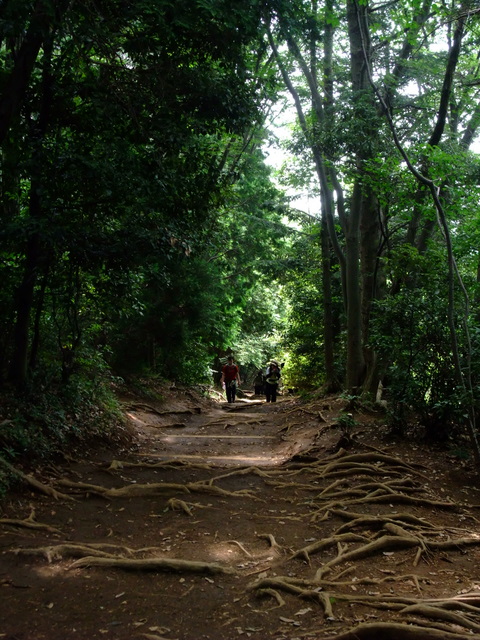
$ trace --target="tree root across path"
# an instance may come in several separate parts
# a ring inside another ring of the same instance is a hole
[[[104,549],[114,547],[120,549],[114,545],[105,545],[84,543],[84,544],[63,543],[63,544],[43,546],[45,547],[13,549],[13,552],[18,555],[37,556],[44,557],[50,564],[52,561],[72,557],[81,558],[87,555],[96,555],[102,557],[107,556],[115,559],[116,555],[107,553]],[[124,553],[130,555],[133,551],[125,547],[121,547]]]
[[[58,499],[60,498],[68,500],[73,500],[72,497],[62,493],[49,486],[42,483],[29,474],[28,475],[17,469],[6,461],[0,456],[0,466],[3,466],[8,472],[17,477],[34,489],[48,496]]]
[[[180,559],[166,558],[128,559],[121,558],[99,557],[90,556],[84,557],[74,562],[69,569],[73,569],[87,567],[115,568],[131,571],[164,571],[187,572],[214,574],[234,574],[235,570],[233,568],[215,563],[211,563],[198,561],[189,561]]]
[[[97,485],[79,482],[74,482],[67,479],[61,479],[58,483],[62,486],[74,489],[87,495],[92,494],[98,495],[107,498],[125,498],[154,496],[170,492],[193,493],[193,492],[206,493],[228,497],[247,497],[253,500],[260,500],[250,490],[240,490],[233,492],[228,491],[208,483],[199,482],[195,482],[183,484],[169,483],[158,483],[126,485],[118,488],[109,488]]]
[[[114,568],[137,571],[166,571],[189,572],[213,574],[232,574],[236,571],[231,567],[214,563],[162,557],[132,558],[134,556],[151,552],[153,548],[132,549],[124,546],[98,543],[89,543],[79,544],[63,543],[63,544],[34,548],[13,549],[14,554],[45,557],[49,563],[53,561],[71,557],[80,558],[69,567],[70,569],[90,567]],[[114,553],[105,551],[110,548]]]
[[[436,626],[440,632],[447,635],[433,634],[431,638],[473,638],[471,631],[480,632],[480,593],[468,594],[450,599],[432,599],[424,600],[392,595],[352,595],[326,590],[331,585],[337,586],[341,583],[321,582],[321,591],[317,581],[301,580],[287,577],[262,578],[248,587],[250,591],[255,590],[259,596],[271,595],[278,600],[274,594],[283,591],[300,597],[318,602],[322,607],[325,619],[335,620],[333,603],[344,602],[362,604],[382,609],[390,609],[408,617],[414,615],[418,621],[419,616],[436,622],[429,622],[429,629]],[[372,625],[362,625],[343,635],[335,636],[355,639],[359,628],[364,635],[358,636],[371,640],[387,638],[397,639],[411,637],[403,634],[405,628],[412,629],[412,627],[401,624],[389,623],[380,626]],[[411,639],[422,640],[431,636],[422,636],[419,631]],[[386,635],[373,635],[384,626],[386,630]],[[397,581],[410,579],[410,576],[400,576]],[[453,624],[455,629],[448,628],[447,624]],[[351,584],[359,585],[360,581]],[[462,632],[457,633],[462,626]]]
[[[47,524],[38,522],[35,519],[35,510],[32,508],[30,515],[24,520],[16,519],[4,518],[0,518],[0,525],[5,525],[20,528],[25,528],[44,531],[48,532],[53,533],[61,534],[62,532],[57,528]]]
[[[391,623],[370,623],[368,624],[362,624],[347,632],[324,638],[324,640],[480,640],[480,635],[467,633],[459,633],[422,626]]]
[[[156,415],[162,416],[179,414],[177,415],[187,414],[192,415],[201,413],[201,407],[195,407],[191,409],[174,409],[162,411],[157,409],[151,405],[143,403],[138,402],[134,403],[126,403],[124,407],[135,410],[136,409],[145,410]]]
[[[112,471],[121,469],[134,468],[165,469],[174,469],[180,467],[187,467],[190,469],[194,469],[209,470],[214,468],[211,464],[205,463],[194,463],[187,460],[176,459],[163,462],[149,462],[145,461],[141,462],[136,462],[116,460],[112,460],[107,469],[108,471]]]
[[[346,526],[342,525],[333,535],[315,542],[294,552],[290,559],[302,557],[310,563],[310,555],[333,546],[337,545],[339,549],[337,556],[317,570],[315,580],[319,581],[336,566],[341,563],[346,563],[392,551],[413,548],[418,549],[413,564],[417,566],[423,554],[441,550],[455,550],[470,546],[480,546],[480,537],[476,536],[450,539],[427,537],[437,534],[438,530],[415,517],[410,517],[406,514],[399,514],[395,516],[358,517],[358,514],[347,514],[335,509],[334,514],[340,513],[342,518],[350,516],[352,528],[361,525],[363,531],[368,526],[376,531],[381,526],[380,536],[373,539],[346,531]],[[350,542],[361,542],[360,546],[349,551],[341,545]],[[417,530],[420,525],[420,531]]]

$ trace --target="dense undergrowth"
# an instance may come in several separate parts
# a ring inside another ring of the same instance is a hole
[[[72,377],[66,385],[54,385],[47,387],[34,384],[28,386],[20,393],[11,389],[3,389],[0,395],[0,454],[3,460],[15,464],[28,464],[28,466],[53,459],[57,455],[66,455],[79,447],[85,448],[103,443],[118,444],[128,441],[131,437],[120,405],[117,392],[119,380],[88,380]],[[8,472],[0,468],[0,498],[14,481]]]

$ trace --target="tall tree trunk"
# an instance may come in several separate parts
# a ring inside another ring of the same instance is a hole
[[[11,72],[2,88],[0,99],[0,145],[4,140],[9,130],[13,119],[18,114],[29,84],[33,69],[48,30],[51,18],[52,9],[51,2],[40,0],[35,5],[31,20],[22,43],[15,57],[15,61]]]
[[[335,338],[332,294],[330,242],[325,212],[322,213],[321,230],[322,268],[323,315],[324,361],[326,378],[325,383],[325,390],[329,393],[337,392],[341,386],[336,374],[335,367]]]
[[[361,188],[357,182],[353,190],[348,228],[346,238],[346,261],[347,265],[346,274],[347,300],[347,348],[346,381],[347,389],[352,393],[358,393],[362,384],[365,366],[362,345],[362,331],[361,312],[362,308],[360,286],[360,225],[362,206],[362,197]]]
[[[347,0],[347,15],[350,49],[350,59],[351,79],[354,107],[361,122],[369,121],[369,127],[362,133],[370,141],[368,146],[361,142],[356,153],[357,176],[351,197],[347,241],[347,277],[348,299],[347,322],[347,386],[350,391],[358,391],[363,384],[365,373],[365,355],[364,348],[369,330],[370,310],[374,288],[371,280],[375,272],[375,263],[380,231],[375,202],[370,187],[363,186],[366,169],[366,161],[371,157],[373,142],[377,137],[373,115],[376,111],[370,86],[368,80],[367,66],[370,56],[370,45],[366,29],[368,8],[365,4],[360,6],[353,0]],[[371,111],[369,117],[365,110]]]
[[[47,263],[44,269],[43,275],[35,311],[35,314],[33,326],[33,333],[30,354],[29,368],[33,371],[37,367],[39,349],[40,347],[40,324],[42,316],[45,298],[45,294],[47,287],[49,275],[49,267]]]
[[[53,35],[46,40],[44,51],[44,64],[42,72],[42,88],[40,114],[37,121],[32,122],[31,130],[32,145],[34,149],[32,156],[32,164],[33,168],[30,185],[30,192],[29,215],[32,231],[27,242],[24,265],[24,271],[21,283],[16,293],[16,318],[13,353],[10,365],[9,378],[17,387],[22,387],[27,379],[29,364],[28,356],[30,327],[34,298],[35,287],[42,262],[43,250],[43,242],[40,229],[43,212],[40,197],[42,180],[41,171],[43,164],[45,136],[49,125],[52,100],[52,84],[51,63],[53,47]]]
[[[361,226],[361,280],[362,302],[362,340],[365,371],[365,377],[363,381],[363,391],[370,395],[375,395],[378,386],[377,363],[377,356],[373,349],[369,346],[371,313],[374,300],[379,298],[379,290],[377,286],[377,281],[379,274],[377,267],[378,253],[381,240],[381,226],[377,199],[371,190],[367,190],[363,199]]]
[[[28,366],[29,333],[35,286],[40,262],[41,248],[40,233],[37,231],[32,234],[27,243],[24,272],[21,283],[16,294],[16,318],[13,353],[10,365],[9,378],[18,388],[22,387],[27,380]],[[36,183],[32,183],[30,198],[30,209],[29,213],[32,220],[38,220],[40,216],[40,205],[37,187]]]
[[[326,375],[326,391],[333,393],[339,391],[341,387],[335,368],[335,349],[336,337],[334,328],[335,324],[333,314],[331,268],[331,246],[328,222],[328,216],[332,217],[330,212],[322,209],[322,267],[324,314],[324,338],[325,344],[324,348]],[[323,44],[323,82],[325,123],[330,127],[334,126],[335,118],[333,67],[333,44],[334,28],[331,18],[333,14],[333,0],[326,0],[325,7],[325,12]],[[335,176],[333,168],[329,171],[329,180],[335,190]],[[338,198],[341,202],[344,194],[340,192]],[[313,7],[316,14],[317,3]]]

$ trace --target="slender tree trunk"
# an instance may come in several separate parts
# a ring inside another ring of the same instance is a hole
[[[44,269],[44,273],[43,275],[35,311],[32,342],[30,352],[30,356],[29,367],[32,371],[37,367],[38,355],[40,344],[40,325],[43,309],[45,298],[45,294],[48,282],[49,272],[48,264]]]
[[[40,234],[35,231],[27,242],[24,272],[21,283],[16,294],[16,318],[13,353],[10,365],[9,379],[19,388],[26,383],[28,371],[28,355],[30,322],[35,288],[40,260],[41,248]],[[32,184],[30,199],[30,218],[38,220],[40,215],[40,205],[36,184]]]
[[[361,262],[362,316],[362,340],[365,369],[365,377],[363,381],[363,391],[370,395],[375,395],[378,386],[377,365],[377,357],[375,351],[369,346],[371,313],[374,300],[379,298],[377,283],[379,276],[377,265],[378,254],[380,243],[381,227],[378,210],[378,201],[370,189],[363,197],[361,228]]]
[[[331,259],[331,249],[330,236],[327,217],[332,218],[331,212],[322,209],[322,268],[324,311],[324,337],[325,345],[324,349],[326,374],[326,391],[333,393],[338,391],[342,388],[335,369],[335,351],[336,337],[332,298]],[[333,45],[334,27],[330,18],[333,13],[333,0],[326,0],[325,5],[326,18],[324,22],[323,51],[323,82],[325,122],[328,127],[333,127],[335,120],[333,65]],[[332,190],[335,189],[335,174],[332,167],[329,172],[329,178],[332,185]],[[339,192],[338,200],[343,201],[343,192]],[[317,4],[312,7],[316,13]],[[345,286],[342,293],[346,296]],[[329,226],[333,227],[332,219]]]
[[[346,239],[346,261],[347,265],[346,274],[347,302],[347,350],[346,383],[347,389],[352,393],[358,393],[362,384],[365,366],[362,347],[362,332],[361,313],[362,307],[360,287],[360,224],[362,204],[361,188],[357,182],[354,187],[351,203],[351,208]]]
[[[476,321],[478,325],[480,322],[480,257],[479,255],[477,264],[476,281],[476,291],[474,299],[475,315]]]
[[[335,337],[332,295],[330,242],[325,213],[322,214],[321,231],[322,267],[323,315],[324,360],[326,379],[325,384],[325,388],[328,393],[332,393],[340,390],[340,384],[335,371]]]

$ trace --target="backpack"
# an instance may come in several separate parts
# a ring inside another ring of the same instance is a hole
[[[278,384],[279,379],[281,375],[279,368],[272,369],[271,367],[268,367],[266,373],[266,383],[274,385]]]

